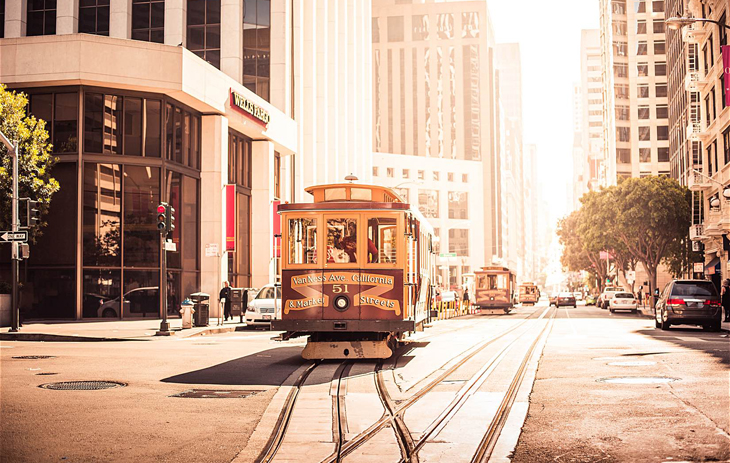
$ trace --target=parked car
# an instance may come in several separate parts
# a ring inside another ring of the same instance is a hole
[[[660,296],[654,310],[655,326],[664,330],[668,329],[671,325],[685,324],[700,325],[705,330],[718,332],[721,328],[722,315],[721,300],[716,288],[710,281],[702,280],[674,280],[666,286]]]
[[[613,313],[618,310],[630,310],[633,314],[637,312],[638,303],[633,294],[629,292],[618,292],[613,295],[609,302],[609,311]]]
[[[553,293],[548,296],[549,300],[549,305],[553,305],[557,306],[558,293]]]
[[[573,293],[573,294],[576,300],[579,301],[583,300],[583,296],[582,292],[578,291],[574,292]]]
[[[571,293],[562,293],[558,294],[556,302],[556,307],[567,306],[571,306],[575,308],[577,307],[576,297]]]
[[[587,295],[585,301],[587,306],[588,305],[596,305],[597,300],[596,296],[592,295]]]
[[[281,287],[273,284],[267,284],[260,290],[256,296],[248,305],[245,315],[245,321],[248,326],[270,326],[272,320],[281,318],[281,308],[282,300]]]
[[[622,292],[628,292],[624,289],[619,287],[606,287],[601,294],[598,299],[597,306],[604,310],[608,309],[609,302],[615,293]]]
[[[126,316],[143,316],[146,314],[155,317],[159,316],[159,287],[139,287],[131,290],[124,294],[122,298],[118,297],[101,304],[98,309],[98,317],[111,318],[119,318],[123,312]],[[120,299],[123,301],[120,308]]]
[[[457,300],[457,295],[456,291],[443,291],[441,294],[441,301],[446,302],[452,302]]]

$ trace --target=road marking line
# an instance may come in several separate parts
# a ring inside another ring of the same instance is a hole
[[[566,314],[567,318],[570,322],[571,327],[573,331],[573,333],[576,337],[578,335],[577,331],[571,318],[570,317],[567,307],[564,309]]]
[[[676,336],[674,337],[678,339],[687,342],[710,342],[705,340],[704,339],[691,337],[684,337]]]

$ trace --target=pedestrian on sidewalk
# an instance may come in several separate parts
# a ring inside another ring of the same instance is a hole
[[[227,321],[229,317],[232,319],[231,312],[231,292],[228,281],[224,281],[224,286],[221,290],[219,294],[220,303],[222,303],[224,307],[224,321]]]
[[[638,304],[639,306],[643,307],[643,300],[642,295],[643,297],[643,292],[641,289],[637,292],[637,296]]]
[[[730,322],[730,279],[725,279],[722,285],[721,292],[721,303],[725,313],[724,320],[726,322]]]

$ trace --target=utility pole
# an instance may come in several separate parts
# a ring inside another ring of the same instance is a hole
[[[19,204],[18,181],[18,160],[19,144],[17,141],[14,146],[7,137],[0,131],[0,137],[4,145],[5,145],[12,160],[12,173],[11,228],[12,233],[19,231],[19,216],[18,212]],[[12,316],[10,332],[17,332],[19,329],[19,308],[18,285],[19,267],[20,255],[18,242],[12,240],[11,244],[12,248],[11,253],[12,288],[11,303]]]

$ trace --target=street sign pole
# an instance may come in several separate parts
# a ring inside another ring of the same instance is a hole
[[[13,143],[0,131],[0,141],[5,145],[12,160],[12,189],[11,212],[11,232],[17,232],[19,228],[19,223],[18,210],[19,204],[18,181],[18,164],[19,142]],[[20,255],[18,242],[13,240],[11,244],[11,272],[12,284],[11,307],[12,315],[10,332],[17,332],[19,329],[19,306],[18,287],[19,265]]]

